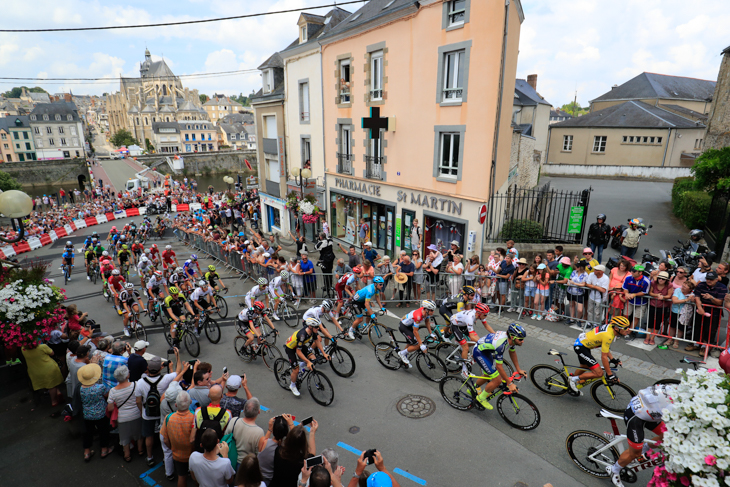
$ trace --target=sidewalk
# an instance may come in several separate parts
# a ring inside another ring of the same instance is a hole
[[[90,172],[92,172],[95,180],[102,179],[104,185],[109,184],[113,192],[118,192],[118,190],[115,186],[102,166],[101,162],[97,162],[97,165],[89,167]]]

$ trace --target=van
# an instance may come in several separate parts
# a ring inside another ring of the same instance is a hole
[[[122,159],[122,155],[120,153],[116,152],[110,152],[109,157],[111,159]]]

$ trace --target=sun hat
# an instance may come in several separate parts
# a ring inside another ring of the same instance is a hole
[[[434,251],[438,250],[437,246],[434,244],[432,244],[427,247],[430,250]]]
[[[95,384],[98,381],[102,374],[102,368],[97,364],[92,363],[83,366],[79,369],[77,373],[77,377],[80,383],[87,386]]]
[[[661,271],[657,274],[657,278],[665,279],[668,280],[669,278],[669,274],[665,271]]]
[[[453,240],[452,242],[451,240],[451,245],[454,245],[458,247],[459,246],[459,242],[457,240]]]
[[[527,260],[523,257],[524,258],[520,258],[518,261],[519,264],[525,264],[525,265],[527,264]]]
[[[606,272],[606,267],[603,265],[599,265],[594,267],[594,271],[597,271]]]
[[[583,253],[586,254],[584,253],[589,253],[593,254],[593,250],[591,248],[587,247],[583,249]]]
[[[397,273],[394,277],[395,282],[402,284],[408,281],[408,276],[404,273]]]
[[[561,258],[560,263],[564,265],[570,265],[571,263],[571,262],[570,258],[566,256],[566,257]]]

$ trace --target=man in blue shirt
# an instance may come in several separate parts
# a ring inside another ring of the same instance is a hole
[[[308,258],[308,252],[302,251],[301,253],[300,268],[304,275],[304,293],[313,299],[315,299],[316,285],[316,277],[314,273],[314,265]]]
[[[370,261],[371,265],[375,266],[375,262],[380,259],[378,252],[372,249],[372,243],[369,241],[364,244],[363,258]]]
[[[637,329],[646,311],[648,303],[648,298],[644,297],[648,293],[650,284],[649,280],[643,275],[644,266],[640,265],[634,265],[631,275],[626,278],[623,284],[624,293],[629,305],[629,311],[633,316],[633,328]],[[626,335],[627,339],[631,335]]]
[[[512,277],[516,269],[512,262],[513,260],[512,254],[508,253],[500,264],[497,274],[498,281],[497,286],[497,290],[499,294],[499,301],[501,307],[505,305],[507,295],[509,291],[509,281]]]

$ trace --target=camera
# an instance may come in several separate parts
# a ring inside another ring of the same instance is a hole
[[[367,465],[371,465],[374,463],[375,459],[375,455],[376,449],[370,449],[366,451],[365,450],[364,457]]]

